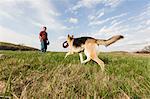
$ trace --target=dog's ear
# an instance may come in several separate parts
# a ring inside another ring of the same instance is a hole
[[[75,35],[72,35],[72,39],[74,36]]]
[[[68,36],[69,37],[70,37],[69,33]]]

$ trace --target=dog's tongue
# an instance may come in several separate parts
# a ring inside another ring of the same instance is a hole
[[[63,48],[67,48],[69,45],[66,40],[63,44]]]

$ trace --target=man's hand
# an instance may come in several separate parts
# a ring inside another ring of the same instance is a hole
[[[42,37],[40,36],[39,35],[40,43],[42,41]]]

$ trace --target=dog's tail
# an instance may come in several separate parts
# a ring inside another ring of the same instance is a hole
[[[113,43],[114,43],[119,40],[123,38],[125,38],[121,35],[117,35],[115,36],[114,36],[108,39],[109,40],[97,39],[96,42],[98,45],[105,45],[106,47],[112,44]]]

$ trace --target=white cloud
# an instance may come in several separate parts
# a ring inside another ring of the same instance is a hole
[[[141,35],[142,38],[142,34],[144,36],[143,34],[149,35],[150,36],[149,32],[150,30],[150,26],[149,28],[150,22],[150,4],[147,4],[142,11],[143,12],[141,12],[137,15],[133,17],[130,17],[128,20],[133,23],[136,23],[132,25],[135,27],[133,27],[134,33],[135,31],[134,36],[136,34]]]
[[[27,45],[35,46],[39,47],[39,41],[37,35],[26,35],[25,32],[27,29],[28,34],[33,30],[35,32],[40,27],[44,25],[48,26],[48,31],[53,34],[48,35],[53,39],[53,35],[58,38],[57,39],[54,43],[52,39],[51,44],[49,48],[55,50],[63,50],[61,44],[63,43],[61,42],[65,40],[65,33],[69,33],[80,32],[76,35],[83,36],[94,36],[97,38],[106,38],[106,39],[112,36],[117,34],[121,34],[125,36],[125,39],[122,40],[117,43],[111,47],[110,46],[111,49],[115,48],[126,49],[139,48],[144,46],[150,42],[150,38],[149,40],[150,35],[149,30],[150,32],[150,4],[145,5],[141,12],[139,12],[134,13],[133,17],[128,18],[128,15],[133,15],[129,13],[123,13],[119,15],[109,17],[106,15],[110,12],[115,10],[124,0],[79,0],[74,4],[70,4],[73,2],[72,1],[65,0],[61,0],[67,3],[64,4],[64,8],[70,8],[70,11],[64,14],[59,12],[59,11],[63,10],[56,4],[54,5],[51,0],[0,0],[0,40],[5,41],[16,43],[23,43]],[[86,17],[85,20],[82,18],[88,16],[89,25],[84,27],[86,28],[90,27],[92,28],[87,29],[83,29],[83,25],[87,22]],[[77,19],[79,16],[81,20],[86,21],[86,22],[81,23],[79,19]],[[18,28],[19,30],[23,32],[23,34],[17,33]],[[69,23],[73,23],[69,26],[65,26],[64,24],[68,24]],[[80,13],[81,10],[81,12],[86,9],[85,13]],[[5,22],[9,22],[11,24],[6,25]],[[94,33],[86,33],[87,31],[87,30]],[[68,18],[66,21],[65,22],[63,18]],[[72,15],[72,19],[67,17]],[[31,27],[36,27],[34,26],[39,27],[35,29]],[[74,16],[69,12],[72,11]],[[80,25],[76,26],[77,23],[80,23]],[[68,3],[67,7],[65,4]],[[57,35],[56,33],[61,33]],[[121,47],[116,47],[116,46],[120,46]],[[5,27],[3,26],[7,26],[7,28]],[[139,14],[135,15],[137,13]],[[25,27],[26,29],[23,28]],[[19,39],[22,38],[24,39]]]
[[[144,21],[144,22],[149,20],[150,18],[150,3],[146,5],[145,6],[142,11],[143,12],[141,12],[137,15],[129,18],[128,21],[132,21],[137,22],[142,21],[140,22]]]
[[[147,20],[146,23],[146,25],[150,25],[150,20]]]
[[[0,21],[4,20],[1,18],[4,17],[5,17],[9,19],[13,19],[14,21],[14,17],[12,16],[8,13],[3,10],[1,10],[0,17]]]
[[[65,33],[63,32],[69,29],[69,28],[62,24],[58,18],[61,15],[54,6],[49,0],[45,0],[43,3],[43,0],[0,0],[0,36],[0,41],[16,43],[17,44],[22,44],[32,46],[38,48],[40,48],[40,43],[38,38],[38,34],[34,33],[32,33],[30,36],[29,33],[26,34],[23,29],[27,30],[27,32],[36,31],[37,28],[35,28],[30,31],[29,27],[30,28],[35,27],[35,26],[39,28],[39,30],[42,25],[47,26],[49,31],[53,31],[55,33]],[[7,29],[5,25],[2,24],[5,23],[6,18],[9,21],[7,22],[12,22],[13,20],[13,23],[8,24],[7,27]],[[20,30],[24,32],[18,32],[18,28],[22,28],[22,30]],[[49,49],[52,48],[48,46],[48,50]],[[53,50],[57,50],[58,49],[53,48]],[[59,43],[56,44],[55,42],[54,46],[55,46]],[[53,41],[49,42],[53,44]],[[13,25],[13,29],[12,31],[12,27]],[[11,30],[10,28],[11,26]]]
[[[57,40],[66,40],[66,36],[61,36],[57,38],[59,39]]]
[[[70,18],[69,21],[70,23],[77,24],[78,23],[78,19],[76,18]]]
[[[103,20],[98,19],[94,18],[97,20],[90,20],[89,25],[90,26],[96,25],[100,25],[110,21],[112,21],[116,19],[120,18],[128,14],[126,13],[122,13],[122,14],[111,17],[107,18]]]
[[[30,22],[34,25],[40,27],[42,27],[39,25],[44,25],[48,27],[50,31],[51,30],[59,33],[60,31],[62,32],[66,30],[66,26],[61,23],[58,18],[61,15],[54,6],[51,2],[52,1],[46,0],[43,3],[43,0],[1,0],[0,3],[0,14],[1,22],[4,18],[13,19],[14,22],[20,22],[20,23],[24,20]]]
[[[38,18],[36,19],[40,21],[38,23],[44,24],[44,25],[48,26],[49,29],[54,31],[58,31],[59,32],[66,29],[64,25],[58,21],[57,16],[61,15],[59,14],[61,13],[58,13],[54,6],[53,6],[51,2],[47,1],[42,2],[44,1],[43,0],[40,0],[36,1],[30,1],[28,2],[32,5],[33,9],[35,9],[37,12],[37,16]]]
[[[116,34],[121,34],[125,35],[126,33],[127,30],[128,32],[128,26],[126,25],[115,24],[117,23],[114,24],[109,26],[105,26],[100,29],[99,30],[99,31],[95,33],[95,36],[101,36],[105,34],[105,35],[109,36],[118,35]]]
[[[124,1],[122,0],[105,0],[102,2],[106,5],[104,6],[116,7],[122,2]]]
[[[71,8],[71,10],[75,11],[81,8],[81,7],[85,7],[90,8],[98,4],[98,2],[99,4],[101,0],[80,0],[82,1],[78,1],[76,5]]]
[[[89,14],[88,19],[91,21],[97,20],[104,15],[104,12],[99,12],[101,13],[96,13],[96,15],[90,15]]]
[[[93,15],[89,15],[88,18],[90,20],[94,20],[96,17]]]
[[[122,1],[125,1],[123,0],[80,0],[82,1],[78,1],[76,5],[75,5],[71,8],[70,9],[71,11],[75,11],[83,7],[90,8],[92,8],[99,4],[102,4],[107,7],[108,6],[112,8],[112,7],[116,7],[120,4],[121,4]]]
[[[38,36],[36,36],[32,34],[33,35],[28,35],[16,33],[16,32],[12,30],[2,26],[0,26],[0,33],[1,37],[0,35],[0,41],[7,42],[9,42],[17,44],[22,44],[34,47],[39,48],[40,43],[39,45],[39,43]]]
[[[102,12],[98,14],[97,19],[103,16],[104,14],[104,12]]]
[[[132,17],[127,18],[129,17],[123,19],[119,21],[118,18],[124,16],[123,14],[118,16],[106,19],[104,22],[106,21],[107,22],[111,20],[111,24],[107,25],[105,25],[100,29],[96,32],[92,34],[95,34],[95,37],[102,37],[107,38],[114,35],[119,34],[120,34],[126,37],[125,38],[114,45],[110,47],[108,47],[112,50],[118,50],[135,51],[140,50],[145,46],[150,45],[150,38],[149,40],[150,35],[149,30],[150,32],[149,22],[150,14],[149,14],[150,9],[150,5],[149,4],[144,7],[144,8],[139,14]],[[125,21],[129,21],[129,23],[127,22]],[[105,48],[104,50],[106,50]]]

